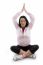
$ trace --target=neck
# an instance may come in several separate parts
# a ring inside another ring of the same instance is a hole
[[[25,27],[23,27],[22,30],[24,32]]]
[[[25,27],[22,27],[23,30]]]

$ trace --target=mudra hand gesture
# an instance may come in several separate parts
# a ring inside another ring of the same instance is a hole
[[[25,8],[25,2],[23,6],[23,7],[21,11],[21,12],[25,11],[27,13],[26,9]]]

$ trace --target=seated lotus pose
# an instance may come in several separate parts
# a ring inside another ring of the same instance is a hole
[[[15,27],[17,31],[17,36],[18,34],[17,38],[18,44],[19,45],[13,46],[10,47],[11,51],[18,55],[19,60],[21,57],[23,59],[24,58],[31,57],[39,48],[39,46],[37,45],[31,45],[30,42],[30,30],[32,29],[34,22],[34,16],[30,13],[27,12],[25,8],[25,4],[24,3],[22,10],[16,14],[13,18],[13,20]],[[27,16],[22,15],[24,16],[21,16],[20,15],[24,10],[25,12],[30,18],[30,24],[27,18],[25,17]],[[19,16],[20,16],[19,20],[19,25],[16,20],[18,17]],[[17,56],[16,59],[17,61]]]

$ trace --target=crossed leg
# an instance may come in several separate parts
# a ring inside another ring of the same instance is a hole
[[[20,55],[22,55],[23,58],[27,57],[31,57],[29,56],[33,54],[37,51],[35,50],[38,50],[39,46],[37,45],[29,45],[28,48],[30,48],[26,51],[25,51],[21,49],[20,50],[20,46],[12,46],[10,49],[14,52]]]

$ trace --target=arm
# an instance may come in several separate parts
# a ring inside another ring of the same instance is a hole
[[[33,26],[34,22],[34,16],[30,13],[27,12],[25,8],[25,3],[24,5],[24,11],[29,15],[31,20],[29,24],[29,25],[30,30]]]
[[[29,28],[32,29],[34,22],[34,16],[30,13],[26,12],[30,17],[31,20],[29,24]]]
[[[15,16],[13,16],[13,21],[16,28],[18,28],[19,27],[17,21],[16,20],[21,13],[22,12],[18,12],[18,14],[17,12]]]
[[[17,21],[16,20],[21,13],[22,13],[24,9],[24,4],[23,7],[21,11],[15,14],[17,15],[13,16],[13,21],[16,28],[18,28],[19,27]]]

